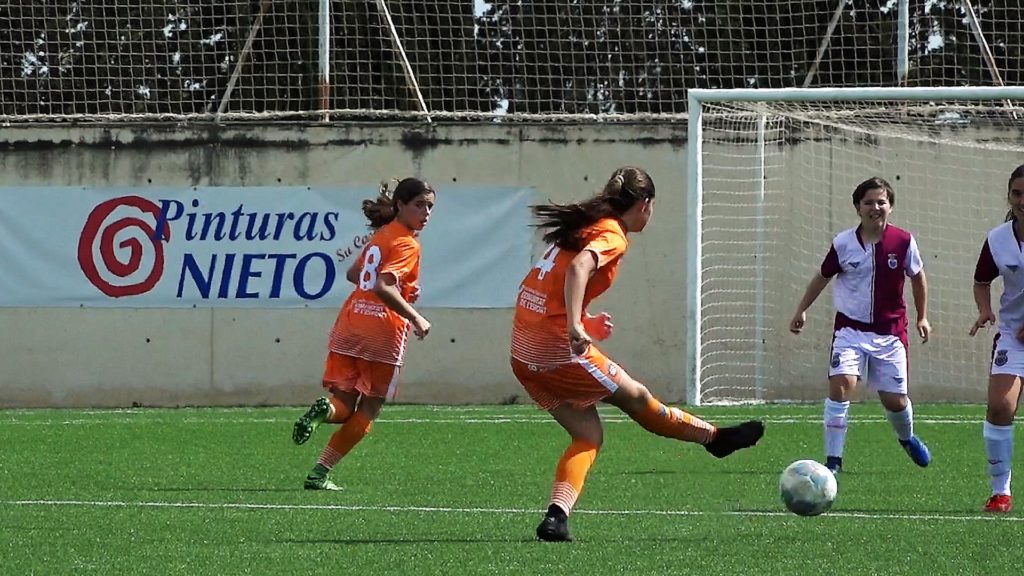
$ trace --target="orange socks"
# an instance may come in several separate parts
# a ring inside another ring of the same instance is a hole
[[[588,472],[596,458],[600,447],[588,441],[573,439],[571,443],[560,459],[556,468],[555,481],[552,490],[550,504],[556,505],[569,514],[582,490]]]
[[[356,412],[349,417],[345,423],[334,432],[319,458],[318,463],[330,470],[362,440],[371,430],[373,423],[363,412]]]
[[[637,414],[628,414],[636,421],[647,430],[655,434],[665,437],[702,444],[706,444],[712,440],[716,432],[715,426],[679,409],[668,407],[652,396],[648,400],[646,408]]]

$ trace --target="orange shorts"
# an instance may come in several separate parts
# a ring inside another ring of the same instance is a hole
[[[608,358],[594,346],[590,346],[589,350],[575,362],[548,366],[527,363],[511,357],[511,366],[514,374],[534,402],[543,409],[549,411],[566,404],[578,409],[584,409],[611,396],[629,375],[624,370]]]
[[[323,387],[329,390],[339,390],[349,392],[355,391],[366,396],[391,400],[398,394],[398,380],[401,370],[401,366],[367,360],[330,351],[326,359],[323,380]]]

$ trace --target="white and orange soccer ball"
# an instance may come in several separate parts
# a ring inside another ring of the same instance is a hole
[[[782,473],[779,480],[780,496],[787,509],[800,516],[815,516],[823,513],[830,509],[837,495],[837,483],[835,477],[831,471],[823,465],[813,460],[798,460],[786,467]]]

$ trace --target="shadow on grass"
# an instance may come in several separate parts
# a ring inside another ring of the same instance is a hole
[[[688,473],[683,470],[627,470],[625,471],[609,472],[608,475],[619,475],[628,476],[639,475],[637,476],[646,475],[682,475]]]
[[[501,544],[505,543],[512,544],[535,542],[540,543],[533,538],[516,539],[492,537],[460,538],[456,537],[446,538],[442,537],[434,538],[425,537],[423,538],[381,538],[377,539],[367,538],[328,538],[306,539],[281,539],[271,541],[278,544],[298,544],[321,545],[327,544],[336,545],[378,545],[382,544],[399,545],[442,544],[446,543],[463,544],[473,544],[482,543]]]
[[[638,476],[647,475],[666,475],[697,476],[712,476],[716,477],[725,476],[752,476],[775,475],[782,471],[767,468],[718,470],[700,469],[684,469],[667,470],[627,470],[608,472],[601,472],[607,475]]]
[[[544,542],[531,537],[521,538],[507,538],[483,536],[462,538],[458,537],[384,538],[328,538],[306,539],[281,539],[271,541],[278,544],[341,545],[382,545],[463,544],[530,544],[540,547],[550,547],[555,548],[563,546],[604,545],[610,543],[621,544],[625,542],[648,543],[699,543],[703,541],[702,536],[691,535],[669,536],[662,534],[635,534],[628,538],[624,538],[619,534],[595,534],[587,536],[577,536],[575,542],[569,543],[556,542],[552,543]]]
[[[986,514],[980,508],[948,509],[929,508],[925,507],[915,508],[911,511],[886,508],[862,508],[840,507],[836,506],[821,515],[807,518],[842,517],[848,518],[860,515],[866,516],[861,520],[891,521],[895,519],[904,519],[908,520],[925,519],[929,516],[970,519],[997,519],[1005,516]],[[745,514],[802,518],[786,510],[780,503],[780,508],[747,508],[739,507],[728,510],[728,513],[741,515]]]
[[[166,492],[170,493],[177,492],[245,492],[260,493],[283,492],[302,492],[303,488],[299,486],[295,488],[280,488],[276,487],[262,488],[214,487],[170,487],[148,488],[137,490],[140,492]]]

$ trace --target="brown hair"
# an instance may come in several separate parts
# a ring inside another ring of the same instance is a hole
[[[396,217],[398,209],[398,202],[407,203],[421,195],[432,193],[436,195],[436,191],[428,182],[412,177],[408,177],[399,181],[393,190],[389,190],[389,185],[397,180],[395,179],[381,183],[379,194],[375,199],[366,199],[362,201],[362,211],[368,220],[370,229],[377,229],[391,222]]]
[[[565,205],[552,203],[530,206],[537,220],[535,227],[548,230],[543,237],[544,241],[564,249],[577,251],[583,248],[583,240],[579,234],[581,230],[603,218],[620,216],[638,202],[655,197],[655,186],[649,175],[642,168],[627,166],[616,170],[601,191],[596,196],[584,201]]]
[[[891,206],[895,206],[896,198],[895,192],[892,186],[887,180],[876,176],[868,179],[859,184],[855,189],[852,195],[853,203],[855,207],[859,207],[859,203],[861,202],[868,191],[874,189],[879,188],[885,191],[888,201]]]
[[[1010,175],[1007,186],[1007,197],[1012,189],[1013,181],[1024,176],[1024,163],[1015,168]],[[1008,222],[1015,219],[1012,209],[1007,212],[1004,222]]]

